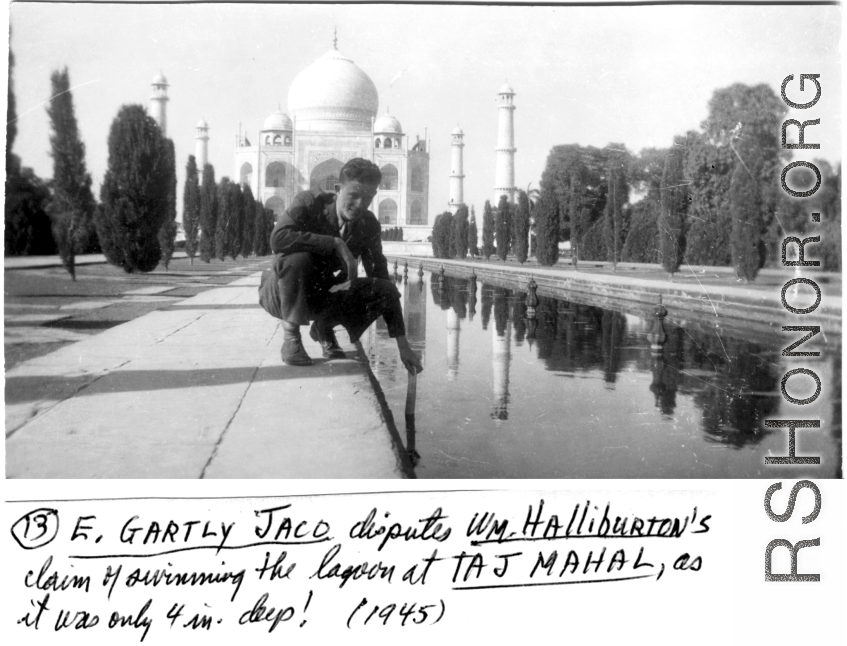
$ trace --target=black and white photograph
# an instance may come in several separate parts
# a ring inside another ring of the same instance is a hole
[[[9,479],[601,479],[842,478],[841,295],[842,9],[837,3],[567,5],[100,3],[13,2],[9,8],[4,280],[5,472]]]
[[[5,428],[2,526],[4,643],[52,646],[134,644],[513,644],[526,643],[727,645],[840,643],[847,592],[847,502],[842,451],[842,5],[836,2],[322,3],[138,2],[9,2],[2,27],[8,29],[3,307]]]

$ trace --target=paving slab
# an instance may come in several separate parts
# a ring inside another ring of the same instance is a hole
[[[160,294],[175,289],[171,284],[167,286],[150,286],[122,292],[122,294],[128,296]]]
[[[91,336],[85,334],[59,328],[47,328],[39,326],[15,326],[15,327],[4,327],[4,344],[12,345],[38,343],[58,343],[75,342],[87,339]]]
[[[6,477],[45,478],[173,478],[404,477],[403,466],[369,381],[367,365],[350,359],[330,363],[320,359],[319,346],[305,336],[307,349],[315,359],[313,367],[290,367],[280,363],[281,329],[257,304],[259,273],[181,301],[179,306],[159,310],[15,367],[6,374]],[[347,345],[348,356],[355,356],[355,347]]]
[[[30,324],[42,324],[70,318],[71,314],[44,313],[46,314],[28,313],[30,314],[5,314],[4,319],[5,325]]]
[[[104,308],[119,302],[119,300],[113,300],[102,301],[104,300],[93,301],[80,301],[63,305],[58,308],[63,311],[72,310],[91,310]]]

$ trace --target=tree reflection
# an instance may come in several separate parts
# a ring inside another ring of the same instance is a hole
[[[483,282],[481,289],[481,303],[482,307],[481,318],[482,329],[487,330],[491,314],[493,302],[493,287],[484,283]]]
[[[493,306],[496,332],[498,336],[503,336],[506,332],[506,327],[509,317],[508,302],[509,290],[501,287],[495,287],[493,297]]]
[[[842,424],[841,385],[842,381],[841,350],[841,343],[838,343],[833,357],[832,386],[832,392],[833,408],[831,424],[831,433],[837,447],[836,454],[833,458],[837,467],[835,478],[842,478]]]
[[[686,367],[710,366],[714,371],[714,376],[694,396],[694,403],[703,410],[702,427],[708,441],[717,442],[738,448],[757,443],[772,432],[764,429],[763,422],[777,411],[779,402],[778,379],[774,365],[761,357],[765,350],[758,345],[716,335],[694,335],[686,353]]]
[[[469,320],[472,322],[476,313],[476,292],[477,286],[475,276],[473,278],[468,280],[468,310]]]
[[[511,317],[513,324],[515,342],[516,346],[521,346],[526,334],[526,292],[515,292],[512,303],[512,313]]]
[[[626,319],[621,313],[603,309],[601,318],[602,338],[602,350],[604,361],[604,382],[611,385],[615,384],[620,368],[620,360],[621,354],[620,347],[625,334],[626,326]]]
[[[438,277],[435,273],[431,273],[430,278],[430,285],[433,302],[436,306],[439,306],[442,310],[446,310],[450,308],[450,295],[447,286],[447,281],[446,277],[443,285],[439,283]]]
[[[676,407],[676,396],[679,384],[683,345],[683,329],[676,327],[671,327],[667,332],[663,346],[660,350],[655,352],[654,362],[651,370],[653,377],[649,390],[654,394],[656,407],[666,416],[672,416]]]
[[[453,277],[448,277],[446,284],[449,294],[450,303],[453,310],[461,321],[467,318],[467,307],[468,295],[466,287],[466,280]]]

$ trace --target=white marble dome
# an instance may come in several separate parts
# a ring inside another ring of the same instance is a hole
[[[512,88],[509,83],[505,83],[500,89],[499,93],[497,94],[515,94],[514,90]]]
[[[204,118],[201,118],[201,119],[197,124],[196,128],[201,129],[207,129],[209,128],[208,124]]]
[[[153,78],[152,84],[157,85],[168,85],[167,78],[160,72]]]
[[[374,124],[374,132],[378,134],[402,134],[402,127],[398,119],[388,114],[384,114],[378,118]]]
[[[289,112],[296,118],[298,130],[342,131],[371,130],[372,119],[376,116],[379,101],[376,86],[367,74],[336,49],[332,49],[304,70],[296,77],[289,90],[288,99]]]
[[[267,117],[264,122],[262,131],[276,130],[290,131],[294,128],[290,118],[280,110],[278,110]]]
[[[457,127],[453,129],[452,134],[453,135],[464,135],[463,130],[460,128],[462,127],[457,126]]]

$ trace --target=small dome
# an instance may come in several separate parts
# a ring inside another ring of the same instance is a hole
[[[498,94],[515,94],[515,93],[511,86],[507,83],[500,88]]]
[[[263,131],[272,130],[287,130],[289,131],[293,129],[293,125],[290,118],[280,110],[278,110],[267,117],[264,122]]]
[[[168,85],[167,79],[166,78],[161,71],[154,77],[152,84],[157,85]]]
[[[197,124],[197,128],[207,129],[209,128],[208,123],[204,120],[206,119],[201,118],[201,119]]]
[[[461,127],[457,126],[457,127],[453,129],[452,134],[453,135],[464,135],[464,133]]]
[[[399,121],[394,117],[388,114],[380,116],[375,122],[374,127],[374,133],[385,134],[402,134],[402,127]]]

